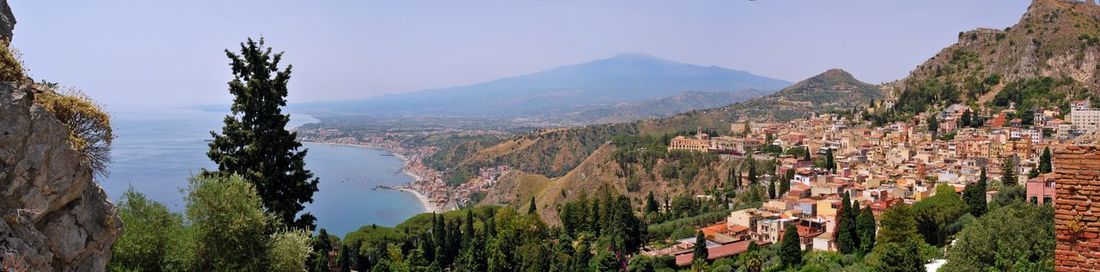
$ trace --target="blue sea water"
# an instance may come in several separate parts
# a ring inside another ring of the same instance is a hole
[[[204,168],[211,169],[217,168],[206,156],[211,130],[220,131],[224,114],[190,109],[159,110],[155,113],[139,112],[116,112],[112,121],[117,138],[113,144],[112,159],[108,178],[101,178],[100,183],[115,202],[130,187],[168,206],[172,211],[181,212],[185,209],[184,197],[189,177]],[[333,234],[342,235],[365,225],[393,226],[416,214],[423,212],[424,208],[413,195],[405,192],[373,188],[378,185],[401,185],[411,182],[412,178],[400,172],[403,162],[394,156],[383,156],[387,151],[351,146],[307,143],[303,146],[308,149],[305,165],[320,179],[319,190],[314,196],[314,202],[307,205],[306,209],[318,218],[318,225]],[[305,115],[291,114],[291,127],[317,120]]]

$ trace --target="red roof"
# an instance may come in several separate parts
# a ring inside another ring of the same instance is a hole
[[[742,241],[736,242],[716,247],[708,248],[708,260],[714,260],[720,258],[732,256],[747,251],[749,244],[753,240],[744,240]],[[678,255],[675,258],[677,266],[687,266],[691,264],[693,260],[693,253],[688,253],[684,254]],[[758,245],[762,245],[759,242]]]

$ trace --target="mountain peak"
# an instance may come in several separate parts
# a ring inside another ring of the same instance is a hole
[[[660,59],[650,54],[643,52],[628,52],[624,53],[620,53],[615,55],[610,58],[612,59]]]
[[[822,73],[815,77],[839,78],[849,78],[854,79],[854,77],[848,72],[839,68],[832,68]]]

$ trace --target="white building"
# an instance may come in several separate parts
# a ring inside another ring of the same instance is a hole
[[[1100,126],[1100,109],[1095,109],[1091,108],[1087,100],[1072,102],[1070,114],[1071,121],[1075,127],[1086,132],[1096,131]]]

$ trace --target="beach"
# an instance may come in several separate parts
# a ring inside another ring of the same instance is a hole
[[[412,194],[421,204],[424,208],[424,213],[437,213],[443,211],[442,207],[435,204],[422,192],[416,190],[414,185],[419,182],[423,181],[422,177],[407,169],[410,163],[409,158],[389,148],[373,145],[365,144],[343,143],[321,142],[308,142],[310,143],[314,143],[334,145],[351,146],[379,150],[387,152],[402,161],[406,167],[401,172],[414,180],[407,185],[391,188],[392,189],[402,191]]]
[[[443,210],[431,203],[429,199],[421,193],[415,190],[408,188],[394,188],[397,190],[406,192],[411,194],[415,196],[418,200],[425,208],[425,213],[438,213]]]

